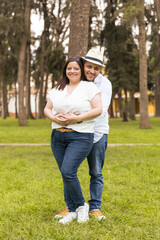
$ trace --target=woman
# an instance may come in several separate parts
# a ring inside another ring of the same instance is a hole
[[[102,111],[100,92],[93,82],[82,81],[84,75],[83,70],[83,63],[80,57],[72,57],[64,65],[62,77],[56,86],[50,91],[49,96],[44,112],[47,118],[49,118],[52,122],[52,129],[51,144],[52,150],[62,175],[65,192],[72,196],[72,201],[67,201],[67,197],[65,200],[69,210],[69,213],[64,218],[59,221],[64,224],[74,220],[76,217],[78,222],[84,222],[88,220],[88,206],[85,202],[77,175],[77,171],[80,165],[89,153],[93,143],[93,136],[94,118],[100,115]]]

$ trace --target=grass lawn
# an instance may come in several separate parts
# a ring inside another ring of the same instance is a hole
[[[37,120],[28,120],[28,125],[24,127],[18,127],[18,120],[14,118],[8,118],[4,120],[0,117],[0,143],[50,143],[51,126],[51,122],[47,119]],[[130,121],[125,123],[120,119],[110,119],[109,122],[110,126],[109,143],[160,143],[160,118],[154,118],[150,118],[151,125],[151,129],[139,129],[139,119],[136,121]]]
[[[152,239],[156,240],[160,240],[160,195],[159,191],[160,181],[160,146],[153,145],[151,146],[137,146],[109,147],[106,153],[106,158],[103,170],[104,180],[104,185],[102,211],[105,215],[106,219],[100,222],[91,218],[86,224],[78,224],[75,220],[72,224],[66,225],[61,225],[58,221],[54,219],[54,215],[63,209],[65,205],[63,199],[63,189],[61,177],[55,161],[52,155],[50,147],[46,146],[22,147],[0,146],[0,240],[18,240],[22,239],[27,240],[64,240],[130,240],[141,239],[148,240]],[[18,127],[17,120],[13,119],[4,120],[0,119],[0,142],[26,142],[49,143],[50,133],[50,122],[47,120],[35,120],[29,121],[28,127]],[[110,120],[110,128],[109,143],[135,143],[159,143],[160,129],[159,119],[152,118],[151,120],[152,130],[140,130],[138,127],[138,121],[134,122],[123,123],[118,119]],[[80,167],[78,173],[85,199],[89,201],[89,179],[87,162],[85,160]]]

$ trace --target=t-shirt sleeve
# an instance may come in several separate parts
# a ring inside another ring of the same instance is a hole
[[[92,99],[96,94],[101,92],[96,86],[94,83],[90,82],[88,88],[88,92],[89,100],[93,100]]]
[[[49,93],[49,98],[53,104],[53,102],[55,93],[55,89],[53,88]]]

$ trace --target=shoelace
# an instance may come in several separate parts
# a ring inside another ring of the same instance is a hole
[[[97,216],[103,216],[103,215],[100,211],[96,211],[92,213],[94,214],[92,215]]]
[[[59,215],[61,215],[62,213],[62,215],[68,212],[68,209],[66,208],[60,212]]]

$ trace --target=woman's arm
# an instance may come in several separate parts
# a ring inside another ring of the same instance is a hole
[[[74,113],[69,113],[65,114],[65,118],[69,120],[69,124],[71,124],[87,120],[93,119],[100,115],[101,115],[102,111],[102,107],[101,96],[99,92],[98,94],[97,94],[93,97],[91,101],[91,105],[92,109],[89,111],[83,114],[78,115],[72,114]]]
[[[69,122],[64,116],[64,114],[59,113],[53,114],[52,111],[53,106],[51,100],[49,99],[48,98],[47,103],[44,109],[44,113],[46,117],[52,121],[57,123],[58,124],[62,126],[65,126],[69,124]]]

